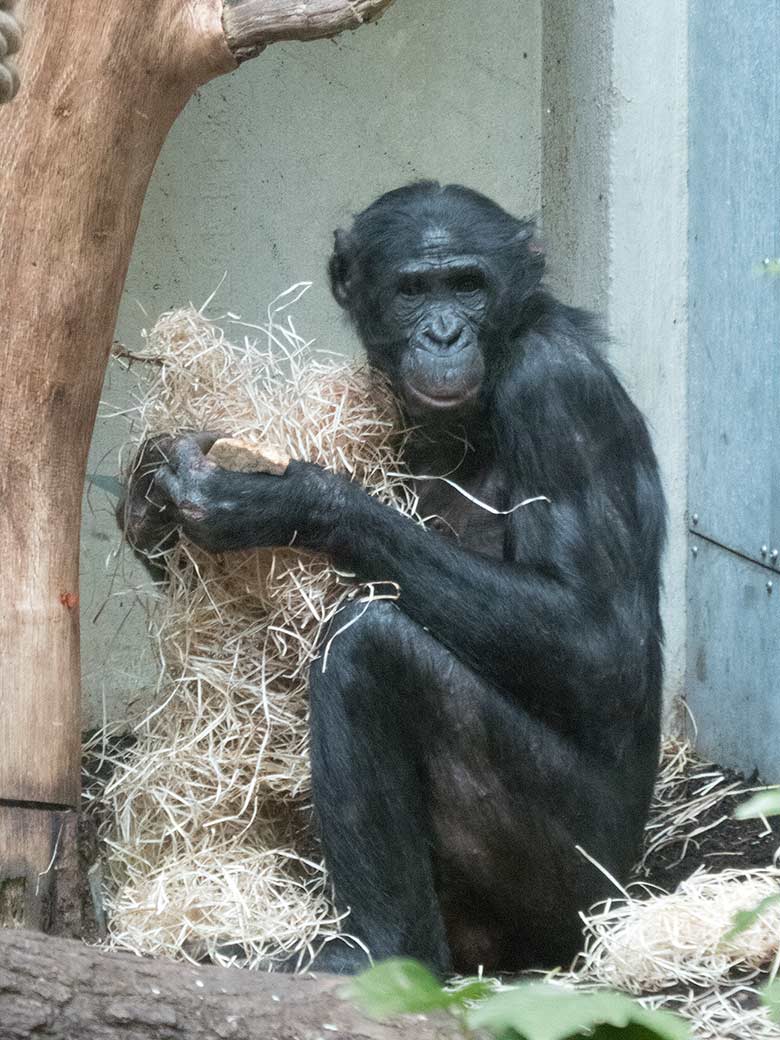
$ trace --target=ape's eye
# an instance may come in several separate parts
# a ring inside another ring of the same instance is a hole
[[[480,274],[472,273],[456,276],[452,284],[453,290],[458,293],[469,294],[481,291],[484,287],[484,280]]]
[[[426,285],[424,279],[418,276],[411,275],[402,278],[399,284],[399,293],[404,296],[412,297],[424,295],[426,291]]]

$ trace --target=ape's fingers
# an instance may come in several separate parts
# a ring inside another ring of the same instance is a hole
[[[202,431],[191,435],[200,448],[203,454],[207,455],[217,440],[221,439],[227,436],[225,433],[213,431]]]
[[[151,489],[165,499],[165,503],[159,503],[162,509],[168,504],[175,507],[182,498],[182,484],[177,472],[170,466],[166,465],[159,468],[155,473]]]
[[[157,435],[146,440],[139,449],[133,461],[129,474],[129,479],[134,482],[140,478],[152,475],[157,468],[167,462],[170,449],[173,439],[170,435]]]
[[[210,467],[214,465],[206,458],[206,454],[219,438],[218,434],[207,432],[193,434],[189,434],[175,438],[170,445],[166,453],[166,460],[170,468],[175,472],[193,467],[198,468]]]

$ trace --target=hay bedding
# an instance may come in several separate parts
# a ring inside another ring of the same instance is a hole
[[[760,999],[760,987],[777,972],[780,955],[780,906],[774,906],[746,931],[726,940],[737,911],[754,907],[763,897],[780,889],[780,871],[775,864],[780,835],[777,821],[733,820],[733,809],[751,790],[738,775],[697,759],[689,744],[669,739],[664,746],[660,773],[645,836],[645,852],[633,884],[583,917],[586,943],[570,972],[556,975],[562,985],[615,988],[636,996],[644,1006],[674,1010],[689,1020],[695,1040],[780,1040],[780,1026],[772,1022]]]
[[[160,591],[150,627],[162,662],[155,710],[136,727],[138,742],[119,762],[102,798],[110,820],[103,829],[108,853],[110,937],[114,945],[154,954],[224,957],[219,948],[227,938],[242,945],[251,964],[297,953],[304,964],[318,944],[342,931],[329,901],[325,876],[310,830],[306,684],[308,670],[326,627],[346,600],[395,597],[394,588],[353,585],[323,558],[289,549],[211,555],[184,542],[164,554],[171,579]],[[352,475],[374,496],[413,516],[416,498],[399,476],[402,439],[394,399],[379,379],[352,361],[313,353],[284,312],[307,286],[293,288],[270,307],[267,319],[238,345],[228,342],[222,330],[191,308],[163,315],[149,335],[146,356],[156,362],[158,375],[138,407],[142,438],[179,428],[221,430]]]
[[[137,742],[114,761],[114,773],[101,795],[111,945],[156,955],[227,957],[218,947],[227,939],[240,943],[253,966],[297,954],[303,967],[321,943],[349,929],[334,913],[310,825],[306,711],[306,675],[325,628],[347,599],[395,595],[393,589],[357,587],[320,558],[288,549],[212,556],[183,543],[166,555],[172,581],[158,595],[150,627],[162,661],[156,709],[136,727]],[[742,935],[723,941],[735,911],[749,907],[780,885],[780,872],[771,865],[777,834],[730,819],[736,796],[745,793],[740,779],[694,760],[687,744],[667,743],[637,883],[585,917],[586,947],[570,973],[556,975],[562,985],[611,986],[635,994],[647,1005],[669,1007],[688,1017],[699,1040],[779,1040],[780,1030],[759,1005],[756,986],[778,958],[780,908],[774,908]],[[144,436],[177,428],[222,429],[353,475],[382,500],[415,517],[416,499],[399,476],[402,441],[396,408],[386,387],[353,362],[313,353],[283,313],[306,289],[302,284],[282,296],[238,347],[194,308],[164,314],[149,336],[146,355],[158,363],[158,376],[138,409]]]

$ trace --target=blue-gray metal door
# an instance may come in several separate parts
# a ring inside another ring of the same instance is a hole
[[[691,0],[689,25],[690,95],[689,255],[690,259],[689,444],[688,698],[703,753],[751,773],[756,767],[765,779],[780,780],[780,253],[780,0]]]

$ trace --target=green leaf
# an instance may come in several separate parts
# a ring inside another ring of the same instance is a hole
[[[476,1001],[481,1000],[494,994],[496,990],[495,981],[474,979],[467,981],[456,989],[448,993],[451,1008],[459,1007],[463,1008]]]
[[[780,1022],[780,980],[776,980],[763,989],[762,998],[764,1003],[769,1010],[770,1015],[774,1021]]]
[[[724,941],[729,941],[744,931],[759,920],[762,914],[772,905],[780,901],[780,892],[766,896],[752,909],[737,911],[734,915],[732,928],[724,935]]]
[[[398,958],[385,961],[354,978],[346,988],[345,995],[352,1000],[367,1014],[376,1018],[384,1018],[401,1013],[422,1013],[434,1010],[447,1009],[457,1004],[453,994],[447,992],[431,972],[415,960]]]
[[[569,991],[544,983],[530,983],[493,995],[468,1012],[465,1019],[469,1030],[483,1029],[500,1038],[520,1037],[524,1040],[565,1040],[585,1036],[600,1040],[618,1040],[689,1040],[690,1034],[687,1024],[681,1019],[667,1012],[646,1010],[627,996],[607,992],[585,993]]]
[[[737,819],[748,819],[780,815],[780,787],[773,787],[755,794],[752,798],[738,806],[734,814]]]

